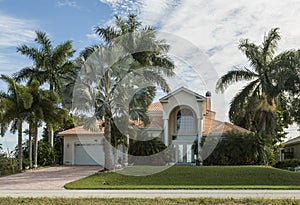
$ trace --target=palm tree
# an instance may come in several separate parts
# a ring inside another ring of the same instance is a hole
[[[28,92],[32,95],[33,99],[33,101],[32,105],[30,109],[30,116],[28,117],[29,127],[29,135],[32,135],[33,137],[34,144],[33,149],[34,167],[37,167],[37,157],[38,159],[37,153],[38,147],[37,149],[38,143],[38,128],[41,124],[42,121],[46,121],[46,122],[50,120],[54,121],[53,119],[59,120],[61,118],[59,118],[57,113],[57,109],[61,109],[56,106],[59,99],[55,92],[50,90],[42,90],[40,87],[40,83],[36,80],[32,80],[27,87],[28,87]],[[31,153],[29,148],[29,154],[31,157]],[[30,141],[29,139],[29,143],[31,143]],[[29,147],[30,149],[30,144]]]
[[[45,82],[49,84],[49,90],[54,91],[58,94],[60,94],[61,83],[60,82],[61,79],[65,74],[73,71],[73,63],[69,60],[73,55],[75,51],[72,48],[72,41],[67,41],[55,47],[54,48],[50,40],[44,32],[36,31],[36,35],[35,42],[39,44],[41,48],[30,47],[26,45],[19,46],[16,51],[28,57],[35,62],[32,67],[27,67],[18,72],[14,76],[17,81],[28,80],[29,82],[35,79],[39,81],[42,86]],[[49,141],[52,147],[53,145],[53,138],[54,134],[53,129],[53,125],[50,123],[48,123],[49,135]]]
[[[33,103],[33,99],[32,95],[28,92],[28,88],[25,86],[18,85],[13,79],[5,75],[1,75],[0,79],[8,84],[8,88],[7,93],[1,92],[0,95],[0,102],[3,109],[1,126],[2,134],[3,136],[10,123],[12,132],[18,131],[18,152],[19,170],[22,171],[22,141],[23,127],[22,129],[23,121],[28,117],[28,113]]]
[[[170,90],[162,75],[172,76],[173,72],[174,66],[171,60],[167,57],[166,53],[170,47],[163,41],[159,41],[155,39],[155,33],[153,29],[149,27],[141,28],[141,23],[136,20],[134,15],[129,15],[127,21],[116,16],[116,27],[110,27],[104,28],[96,27],[96,33],[104,40],[105,44],[100,46],[93,46],[82,52],[81,58],[84,65],[80,76],[83,87],[75,87],[82,92],[77,95],[81,98],[79,104],[75,105],[79,110],[88,110],[85,106],[89,104],[83,99],[94,103],[95,110],[95,119],[99,119],[104,118],[104,136],[106,140],[104,144],[105,158],[105,167],[112,170],[112,155],[110,147],[111,141],[111,129],[113,121],[113,117],[118,116],[128,117],[132,114],[136,117],[146,118],[144,116],[145,111],[152,101],[154,97],[155,87],[153,86],[141,88],[135,95],[134,88],[138,86],[142,78],[147,80],[161,87],[165,90]],[[129,108],[130,112],[122,106],[129,105],[128,99],[129,95],[133,100],[129,103],[142,109],[137,109]],[[142,50],[147,45],[147,50]],[[89,85],[95,85],[94,89]]]
[[[247,39],[240,40],[239,48],[249,60],[250,68],[244,67],[235,67],[235,69],[228,72],[220,78],[216,85],[216,90],[219,91],[224,92],[227,87],[232,84],[243,80],[250,81],[239,93],[235,95],[230,105],[229,116],[230,120],[236,124],[260,133],[269,134],[275,134],[277,115],[277,110],[281,109],[280,99],[283,97],[281,84],[277,77],[277,73],[283,68],[288,69],[292,69],[293,65],[293,59],[286,57],[288,52],[284,52],[277,55],[275,53],[280,36],[278,32],[279,28],[273,28],[264,38],[264,40],[261,45],[256,45]]]

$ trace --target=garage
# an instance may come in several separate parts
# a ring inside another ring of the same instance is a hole
[[[78,142],[74,144],[74,164],[77,165],[104,165],[104,153],[103,144],[90,142],[80,143],[82,142]]]

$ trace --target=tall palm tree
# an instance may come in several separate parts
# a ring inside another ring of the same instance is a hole
[[[36,80],[32,80],[27,87],[28,88],[28,92],[32,95],[33,99],[33,101],[32,105],[30,109],[28,120],[29,124],[29,133],[33,138],[34,143],[33,146],[33,154],[34,167],[37,167],[37,153],[38,147],[37,149],[38,143],[38,128],[41,124],[42,120],[46,122],[50,120],[55,121],[52,119],[60,119],[57,115],[56,110],[60,108],[57,107],[57,103],[59,99],[57,95],[54,91],[48,90],[42,90],[40,87],[40,83]],[[29,150],[29,155],[32,155],[32,154]],[[29,143],[31,143],[30,140]]]
[[[245,80],[249,82],[239,93],[235,95],[230,105],[229,116],[230,120],[236,124],[241,125],[251,130],[267,134],[274,134],[276,126],[277,112],[276,112],[281,106],[285,106],[280,104],[280,98],[283,97],[282,92],[281,84],[277,77],[279,70],[283,68],[292,69],[293,66],[292,59],[286,57],[287,52],[285,52],[275,55],[277,44],[280,39],[278,28],[273,28],[264,38],[264,40],[261,45],[257,45],[246,39],[241,40],[239,44],[239,48],[245,55],[249,61],[250,68],[244,67],[235,67],[235,69],[228,72],[220,78],[216,85],[216,90],[219,91],[224,92],[228,86],[237,82]]]
[[[19,85],[11,78],[5,75],[1,75],[0,79],[4,81],[4,82],[8,84],[8,88],[6,93],[2,92],[0,94],[0,102],[2,109],[3,107],[1,126],[2,134],[3,136],[10,123],[11,125],[11,131],[13,132],[18,131],[18,152],[19,170],[22,171],[22,141],[23,127],[22,129],[23,121],[28,117],[28,113],[32,105],[33,101],[33,97],[28,91],[27,87]]]
[[[80,77],[84,88],[75,87],[80,91],[81,100],[79,104],[75,105],[79,110],[85,110],[87,104],[81,101],[85,99],[90,102],[93,102],[95,107],[95,117],[99,119],[104,118],[105,122],[104,136],[106,140],[104,144],[105,158],[105,167],[112,170],[112,155],[110,147],[111,141],[111,130],[113,121],[113,117],[118,116],[128,117],[132,116],[145,118],[145,111],[152,101],[154,97],[155,87],[153,86],[142,88],[132,96],[134,88],[138,86],[141,79],[145,79],[161,87],[167,91],[169,87],[164,79],[164,75],[171,76],[173,73],[174,66],[172,61],[166,55],[169,47],[165,42],[156,40],[154,30],[149,27],[141,28],[141,23],[137,21],[135,15],[129,15],[127,21],[116,16],[116,27],[111,26],[104,28],[96,27],[96,33],[104,40],[105,44],[100,46],[96,45],[86,49],[81,56],[84,65]],[[130,104],[140,109],[129,108],[130,112],[122,106]],[[91,89],[90,85],[95,85],[96,89]],[[127,102],[129,96],[134,100]],[[147,50],[143,50],[146,46]]]
[[[38,80],[41,84],[48,83],[49,85],[49,90],[54,91],[60,95],[60,81],[63,75],[67,73],[72,72],[73,68],[73,63],[69,60],[73,55],[75,51],[72,48],[72,41],[67,41],[55,47],[54,48],[50,40],[47,36],[45,32],[36,31],[36,35],[35,42],[39,44],[41,48],[30,47],[26,45],[22,45],[17,48],[17,52],[28,57],[35,62],[32,67],[27,67],[15,74],[15,79],[18,81],[27,80],[31,81],[34,79]],[[53,129],[53,125],[50,123],[48,123],[49,133],[49,141],[52,147],[53,145],[53,138],[54,134]]]

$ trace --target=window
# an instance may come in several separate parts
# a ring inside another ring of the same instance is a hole
[[[190,109],[187,108],[183,108],[178,111],[176,117],[176,132],[179,133],[194,133],[195,131],[195,121],[193,113]]]

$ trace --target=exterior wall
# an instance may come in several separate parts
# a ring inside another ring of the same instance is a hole
[[[280,160],[289,159],[295,158],[300,159],[300,143],[296,144],[293,144],[285,145],[284,149],[282,149],[280,153],[281,156]]]
[[[155,138],[158,137],[163,143],[163,131],[158,130],[154,130],[146,129],[149,137],[149,138],[153,139],[151,138]]]
[[[196,132],[191,135],[200,135],[197,137],[201,138],[202,136],[202,119],[204,114],[206,114],[206,105],[205,101],[197,101],[195,95],[192,94],[183,90],[182,90],[169,97],[167,102],[162,103],[163,107],[163,115],[164,123],[168,121],[168,126],[167,140],[166,144],[170,144],[172,141],[172,134],[175,134],[175,125],[176,113],[177,113],[176,109],[179,109],[179,106],[185,106],[192,110],[194,112]]]
[[[297,144],[291,147],[295,148],[294,149],[294,158],[299,158],[300,160],[300,144]]]
[[[300,159],[300,144],[294,144],[292,145],[286,145],[284,151],[287,152],[291,152],[291,150],[293,154],[293,158],[297,158]],[[284,157],[285,159],[287,158],[285,157]]]
[[[182,91],[179,92],[172,96],[168,99],[168,103],[163,103],[163,119],[169,119],[169,116],[173,109],[179,105],[184,105],[188,106],[193,110],[194,110],[197,117],[198,118],[202,117],[205,113],[206,111],[206,105],[205,103],[196,101],[196,100],[195,96],[189,93]]]
[[[66,165],[74,165],[75,160],[74,155],[75,157],[75,143],[81,142],[85,143],[88,142],[92,144],[93,143],[101,143],[102,145],[103,135],[95,136],[97,135],[83,136],[79,136],[73,135],[75,136],[64,136],[64,162],[62,162]]]

